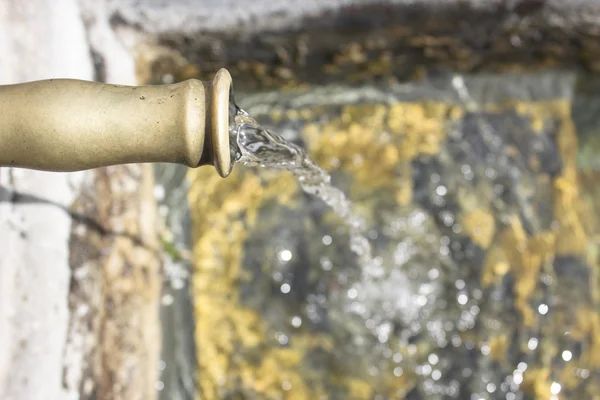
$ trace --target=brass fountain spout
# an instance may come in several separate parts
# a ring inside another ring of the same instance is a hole
[[[175,84],[152,86],[124,86],[66,79],[57,79],[0,86],[0,165],[51,171],[73,171],[127,163],[166,162],[184,164],[192,168],[204,165],[213,165],[222,177],[228,176],[232,167],[229,142],[230,104],[232,81],[228,70],[220,69],[210,83],[192,79]]]

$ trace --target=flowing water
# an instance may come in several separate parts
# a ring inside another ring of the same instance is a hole
[[[268,130],[259,124],[243,110],[237,109],[231,134],[233,143],[237,144],[239,151],[232,149],[232,153],[236,154],[235,158],[246,165],[285,170],[295,175],[303,191],[319,198],[332,209],[337,216],[342,219],[347,227],[350,238],[350,248],[358,257],[363,273],[372,276],[379,276],[381,273],[373,257],[371,245],[365,235],[366,228],[364,218],[354,211],[351,202],[341,190],[332,185],[330,175],[310,158],[304,149],[274,132]]]

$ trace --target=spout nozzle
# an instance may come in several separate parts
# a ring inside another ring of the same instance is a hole
[[[74,171],[120,164],[147,162],[169,162],[183,164],[193,168],[203,165],[213,165],[221,177],[228,177],[232,167],[229,135],[231,102],[233,102],[231,76],[227,70],[221,68],[210,83],[193,79],[175,84],[131,87],[72,80],[51,80],[0,86],[0,165],[54,171]]]
[[[210,116],[210,141],[212,149],[213,159],[213,163],[220,176],[226,178],[230,173],[232,168],[229,138],[230,111],[230,95],[232,88],[232,79],[230,73],[225,69],[220,69],[216,74],[212,82],[212,86]]]

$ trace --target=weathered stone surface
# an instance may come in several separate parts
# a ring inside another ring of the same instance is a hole
[[[327,87],[287,93],[265,93],[242,98],[238,103],[261,121],[305,145],[316,160],[333,174],[334,182],[345,190],[368,221],[367,233],[386,272],[383,279],[373,278],[360,268],[349,248],[345,226],[320,202],[300,192],[291,174],[236,166],[231,177],[223,181],[210,170],[192,171],[189,198],[194,224],[194,286],[200,394],[203,398],[290,399],[455,398],[506,398],[548,398],[560,385],[563,398],[592,398],[599,392],[599,261],[596,174],[577,169],[577,133],[573,115],[574,77],[565,73],[528,76],[449,77],[422,84],[358,87]],[[291,261],[279,256],[283,250],[291,251]]]
[[[242,1],[199,3],[189,0],[177,1],[126,2],[114,12],[114,26],[138,25],[140,31],[152,33],[150,41],[181,53],[197,69],[186,67],[175,73],[182,79],[192,73],[207,78],[223,65],[232,71],[238,89],[274,88],[338,82],[362,82],[422,79],[436,70],[447,69],[465,72],[528,70],[551,66],[565,66],[597,72],[600,64],[598,43],[600,4],[595,0],[568,1],[556,0],[531,0],[497,1],[482,0],[452,1],[427,0],[411,1],[400,0],[308,1],[296,4],[283,1]]]
[[[0,238],[3,245],[0,255],[0,398],[18,400],[77,398],[100,399],[152,399],[156,396],[157,367],[160,344],[160,328],[158,316],[161,278],[155,222],[156,208],[153,199],[151,166],[145,165],[62,174],[4,168],[0,168]],[[51,78],[97,79],[124,84],[135,84],[133,57],[110,28],[106,1],[96,2],[60,0],[51,4],[43,1],[5,1],[0,6],[0,84]]]
[[[65,370],[64,385],[76,389],[81,399],[153,399],[156,395],[155,384],[157,380],[161,338],[159,316],[159,302],[162,285],[162,277],[156,219],[156,205],[153,195],[153,178],[151,165],[128,165],[95,170],[95,178],[73,206],[73,212],[84,217],[76,220],[71,238],[71,263],[73,270],[69,300],[72,315],[70,327],[70,347],[75,357],[81,357],[79,369]]]
[[[75,198],[82,179],[90,173],[57,174],[0,167],[0,326],[0,399],[59,399],[68,392],[61,386],[61,378],[69,317],[67,299],[70,277],[68,240],[72,223],[65,209]],[[55,2],[6,0],[0,3],[0,84],[56,77],[92,79],[93,71],[83,25],[76,2],[71,0],[60,0]],[[20,202],[17,193],[32,196],[39,200]]]

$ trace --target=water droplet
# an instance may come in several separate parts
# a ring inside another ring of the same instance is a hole
[[[432,372],[431,376],[434,381],[436,381],[440,379],[442,374],[441,375],[441,371],[436,369]]]
[[[155,384],[155,389],[158,391],[162,391],[164,388],[164,383],[161,381],[157,381]]]
[[[428,360],[430,364],[435,365],[439,362],[439,358],[438,357],[435,353],[430,353],[428,357]]]
[[[279,282],[281,282],[283,279],[283,274],[279,271],[275,271],[272,276],[274,281]]]
[[[326,257],[321,257],[320,259],[320,263],[323,270],[325,271],[329,271],[331,270],[333,265],[331,261]]]
[[[521,384],[523,380],[523,376],[521,371],[517,370],[516,369],[513,373],[513,381],[516,385],[520,385]]]
[[[484,343],[481,347],[481,353],[484,355],[489,355],[491,350],[490,346],[486,343]]]
[[[416,353],[417,349],[417,348],[416,344],[412,343],[407,346],[407,351],[409,355],[414,355]]]
[[[160,185],[156,185],[153,190],[154,196],[158,202],[163,201],[165,197],[165,190],[164,186]]]
[[[558,395],[560,392],[562,388],[560,384],[556,382],[553,382],[551,385],[550,390],[553,395]]]
[[[182,290],[185,285],[185,283],[183,279],[172,279],[171,282],[171,287],[175,290]]]
[[[291,382],[287,381],[283,381],[285,382],[282,382],[282,386],[281,386],[284,391],[288,391],[291,390],[292,386]]]
[[[395,353],[392,358],[395,363],[400,363],[402,361],[403,357],[400,353]]]
[[[535,350],[537,348],[538,344],[538,339],[536,338],[530,338],[528,342],[528,348],[531,350]]]
[[[490,393],[494,393],[496,390],[496,385],[493,383],[488,383],[487,387],[486,385],[486,390]]]
[[[160,360],[157,362],[157,366],[158,370],[162,371],[165,370],[166,366],[166,362],[164,360]]]
[[[441,213],[441,217],[443,222],[445,226],[449,227],[453,225],[455,221],[454,216],[453,214],[447,211],[445,211]]]
[[[426,364],[421,367],[421,371],[423,375],[427,375],[431,374],[432,370],[432,367],[430,365]]]
[[[544,304],[540,304],[538,308],[539,313],[542,315],[546,315],[548,311],[548,305]]]
[[[442,207],[445,205],[445,201],[443,197],[438,196],[434,196],[432,200],[433,204],[438,207]]]
[[[287,283],[285,283],[281,285],[280,289],[282,293],[286,294],[290,292],[291,288],[291,286]]]
[[[516,400],[516,395],[514,393],[510,392],[506,394],[506,400]]]
[[[292,258],[292,253],[290,250],[286,249],[280,251],[278,255],[281,261],[287,262],[291,260]]]
[[[277,332],[275,335],[276,339],[279,343],[281,345],[285,345],[287,344],[289,340],[288,336],[280,332]]]
[[[294,316],[291,321],[292,326],[296,328],[298,328],[301,326],[302,322],[302,318],[298,316]]]
[[[454,347],[458,347],[462,344],[462,340],[460,336],[456,335],[454,336],[453,336],[451,340],[452,344]]]
[[[438,278],[439,276],[439,272],[436,268],[432,268],[432,269],[428,271],[428,277],[430,280],[434,280]]]
[[[436,194],[439,196],[445,196],[447,193],[447,188],[445,186],[441,185],[436,188]]]
[[[570,351],[566,350],[562,352],[562,359],[567,362],[571,360],[572,358],[572,353]]]
[[[167,306],[169,306],[173,304],[174,300],[173,296],[169,294],[166,294],[162,297],[161,301],[162,305]]]
[[[358,296],[358,292],[356,288],[350,288],[347,293],[349,299],[354,299]]]
[[[585,369],[582,369],[580,374],[582,379],[586,379],[589,378],[590,373],[589,370]]]
[[[494,169],[490,168],[486,168],[485,173],[485,174],[488,178],[492,179],[496,178],[497,174],[497,173]]]
[[[465,305],[468,301],[468,297],[465,293],[461,293],[457,296],[457,300],[460,305]]]
[[[398,367],[394,368],[393,372],[396,377],[399,377],[403,375],[403,369],[401,367]]]
[[[458,290],[460,290],[464,289],[466,285],[464,280],[460,279],[459,279],[455,281],[455,285]]]
[[[392,331],[392,326],[391,324],[386,322],[380,325],[377,330],[378,330],[378,341],[383,344],[387,342],[390,334]]]
[[[331,244],[332,242],[332,237],[328,235],[324,235],[322,239],[323,244],[327,246]]]
[[[519,371],[524,372],[526,371],[528,366],[527,363],[523,362],[519,362],[517,368]]]
[[[547,274],[543,274],[541,278],[542,282],[546,285],[548,286],[552,285],[553,281],[553,279],[551,275]]]

